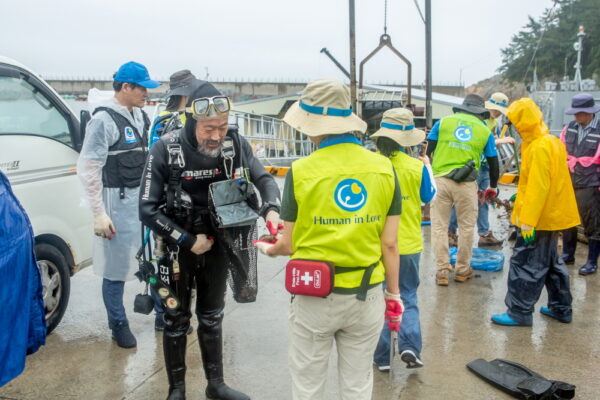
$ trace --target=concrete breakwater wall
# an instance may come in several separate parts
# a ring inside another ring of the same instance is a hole
[[[233,98],[234,101],[243,101],[266,97],[290,94],[302,91],[307,82],[275,82],[225,81],[221,82],[217,81],[212,83],[225,94]],[[112,81],[108,80],[86,79],[56,79],[50,78],[46,81],[61,95],[69,95],[80,96],[87,95],[89,89],[94,88],[101,90],[112,90]],[[464,88],[460,86],[446,85],[433,85],[433,91],[436,92],[461,97],[464,95]],[[168,89],[168,82],[161,82],[163,83],[159,88],[149,90],[150,98],[157,98],[164,97]],[[414,87],[420,88],[419,84]]]

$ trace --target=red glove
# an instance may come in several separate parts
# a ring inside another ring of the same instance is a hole
[[[483,195],[484,202],[487,202],[492,200],[498,196],[498,191],[497,189],[487,188]]]
[[[404,307],[402,302],[398,295],[389,294],[386,289],[385,296],[386,307],[385,316],[386,322],[390,330],[395,332],[399,331],[402,318],[402,315],[404,311]]]
[[[267,221],[266,224],[266,226],[268,230],[271,235],[276,236],[279,232],[283,230],[284,226],[282,223],[278,224],[277,228],[274,227],[271,221]]]

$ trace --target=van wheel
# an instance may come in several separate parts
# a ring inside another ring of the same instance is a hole
[[[45,243],[35,244],[35,251],[43,288],[43,297],[45,312],[45,316],[48,334],[54,330],[61,320],[67,307],[70,291],[70,275],[67,263],[61,252],[53,246]]]

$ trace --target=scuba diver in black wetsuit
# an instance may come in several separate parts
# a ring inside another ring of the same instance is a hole
[[[253,155],[250,145],[233,129],[228,127],[229,100],[209,83],[194,90],[188,102],[186,123],[182,129],[166,134],[152,148],[146,163],[140,190],[140,219],[165,243],[164,256],[158,261],[161,281],[169,287],[177,301],[171,303],[166,300],[165,325],[163,347],[169,386],[168,400],[185,400],[185,371],[186,332],[190,324],[191,290],[195,282],[197,290],[196,313],[199,321],[198,334],[205,375],[208,382],[206,394],[209,399],[246,400],[248,396],[230,388],[224,383],[222,355],[222,321],[227,278],[229,273],[234,297],[238,302],[254,301],[256,294],[256,249],[249,243],[256,237],[255,220],[223,229],[223,221],[214,215],[215,195],[208,186],[225,180],[238,190],[252,192],[252,183],[257,187],[262,199],[262,207],[258,207],[256,195],[250,192],[247,203],[272,226],[279,226],[280,192],[273,178]]]

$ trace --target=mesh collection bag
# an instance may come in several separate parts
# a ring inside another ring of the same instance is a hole
[[[212,183],[209,187],[208,201],[211,219],[215,227],[217,237],[226,267],[229,272],[228,281],[233,293],[234,300],[239,303],[255,302],[258,288],[257,277],[257,248],[251,244],[257,237],[256,221],[259,216],[257,212],[259,203],[254,186],[247,178],[247,174],[243,172],[244,176]],[[226,160],[225,171],[233,171],[233,159],[235,152],[233,140],[224,145],[223,155]],[[240,151],[241,170],[245,172],[244,167],[245,163],[243,151]],[[240,149],[239,140],[234,134],[236,140]],[[231,178],[233,173],[226,174]],[[227,169],[227,161],[231,163]]]
[[[224,254],[225,266],[229,271],[228,282],[233,294],[234,300],[239,303],[246,303],[255,302],[258,290],[257,273],[257,248],[251,244],[257,237],[257,233],[256,224],[250,226],[218,229],[217,234],[222,243],[221,250]]]

